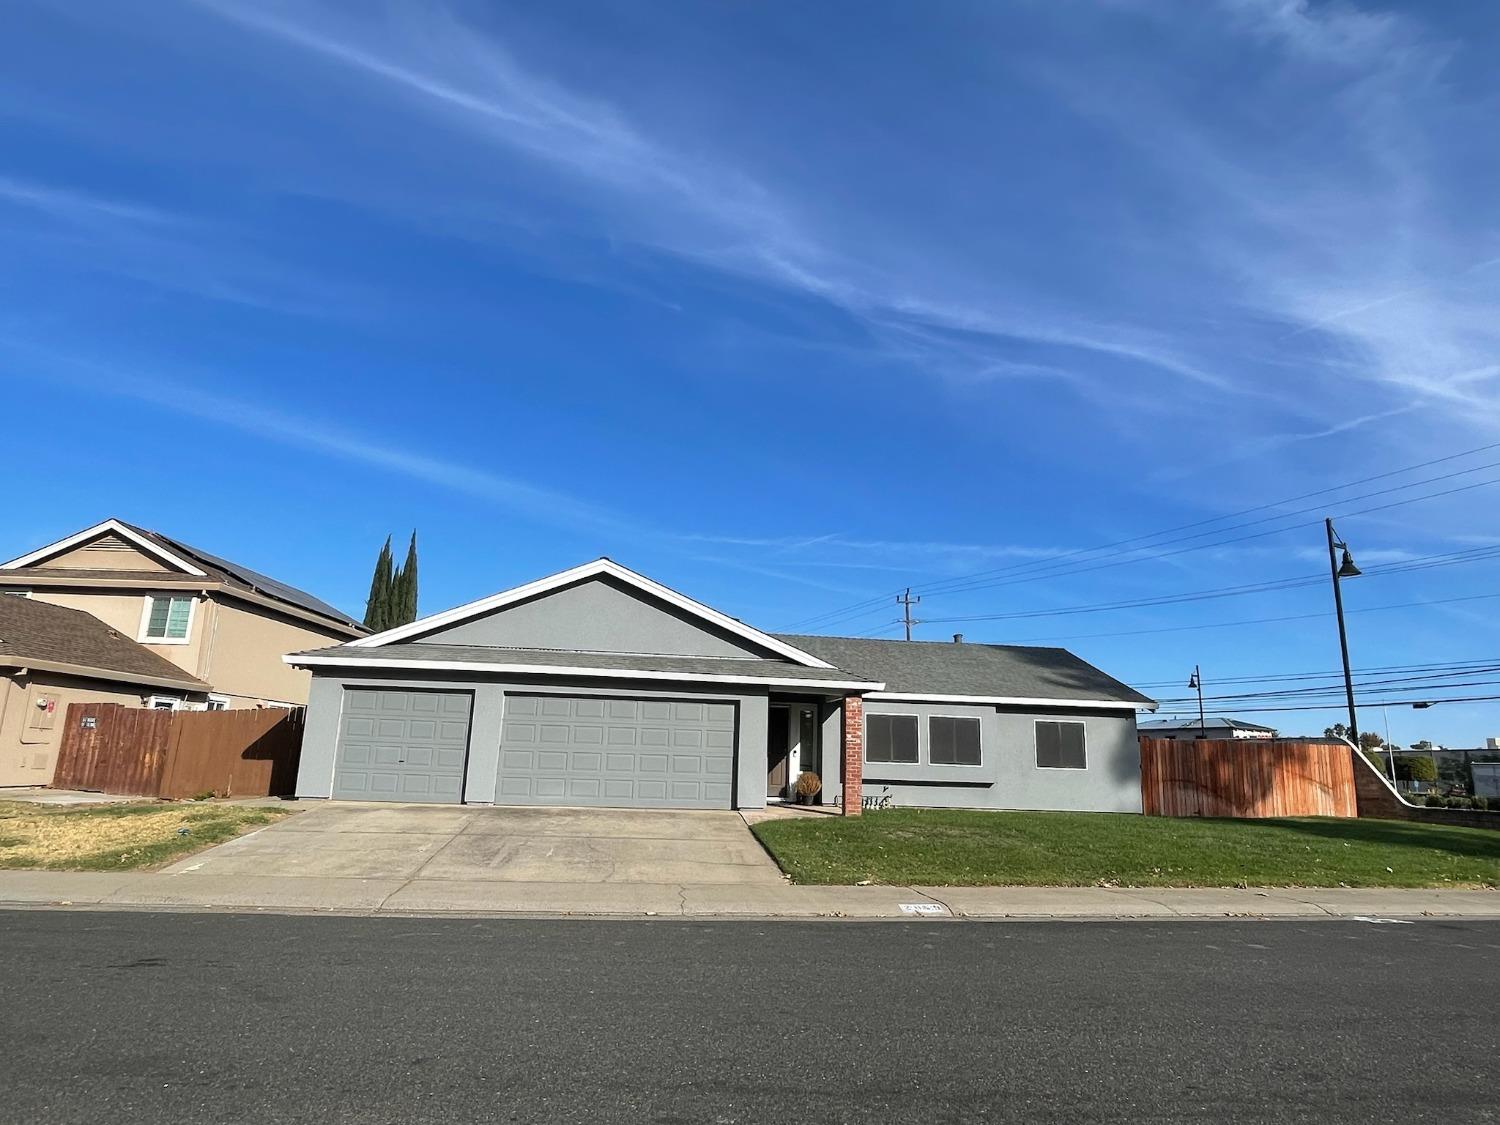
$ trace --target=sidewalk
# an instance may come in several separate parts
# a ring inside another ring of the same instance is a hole
[[[1047,888],[1001,887],[978,888],[862,887],[709,884],[488,882],[168,873],[0,871],[0,906],[133,909],[224,910],[371,915],[487,915],[722,918],[1133,919],[1428,917],[1500,918],[1500,891],[1330,888],[1289,889]]]

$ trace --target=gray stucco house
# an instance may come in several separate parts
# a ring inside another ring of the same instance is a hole
[[[313,675],[297,789],[299,797],[453,803],[711,809],[754,808],[792,797],[792,785],[804,770],[822,779],[817,801],[857,814],[863,797],[889,796],[895,805],[1140,812],[1141,804],[1135,712],[1155,703],[1062,649],[937,642],[911,642],[764,633],[611,561],[599,560],[382,633],[284,658]]]

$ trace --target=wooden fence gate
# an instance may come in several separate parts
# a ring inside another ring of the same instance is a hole
[[[1294,816],[1356,817],[1357,813],[1353,769],[1347,745],[1291,740],[1177,740],[1140,738],[1143,810],[1147,815],[1255,818]]]
[[[148,710],[115,704],[74,703],[69,706],[52,787],[179,799],[210,793],[222,797],[287,796],[294,792],[303,730],[302,710],[256,709],[201,712]]]

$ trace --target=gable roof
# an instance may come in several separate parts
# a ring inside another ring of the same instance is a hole
[[[347,644],[285,656],[286,663],[298,667],[357,667],[435,670],[505,674],[552,674],[590,677],[739,684],[761,684],[776,687],[869,692],[885,685],[851,677],[837,669],[801,665],[772,659],[658,655],[423,643],[379,648],[363,648]]]
[[[606,557],[430,616],[399,627],[349,642],[348,648],[376,648],[425,634],[591,578],[608,576],[651,597],[667,603],[688,614],[800,665],[818,668],[834,668],[831,664],[780,637],[765,633],[660,584]]]
[[[218,583],[228,589],[254,593],[325,619],[349,630],[364,633],[364,627],[350,616],[306,592],[278,581],[239,564],[223,559],[163,534],[112,518],[0,565],[0,570],[24,573],[46,571],[45,577],[55,577],[61,574],[80,578],[141,580],[151,577],[148,573],[134,570],[47,568],[40,564],[79,545],[109,535],[118,536],[180,573]]]
[[[1203,724],[1211,728],[1221,728],[1276,733],[1276,728],[1262,725],[1226,716],[1205,715]],[[1158,730],[1194,729],[1201,725],[1197,718],[1182,718],[1180,719],[1162,719],[1139,723],[1139,729],[1143,732]]]
[[[0,665],[12,667],[39,667],[82,676],[198,692],[208,692],[210,686],[154,652],[124,636],[94,616],[85,612],[15,595],[0,595]]]
[[[779,634],[780,639],[813,653],[852,674],[887,684],[885,690],[871,694],[871,698],[1066,705],[1070,703],[1154,709],[1155,702],[1062,648],[923,641],[903,641],[806,635]]]

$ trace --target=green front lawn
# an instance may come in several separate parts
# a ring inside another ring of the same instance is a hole
[[[103,870],[128,870],[157,866],[288,816],[288,811],[273,807],[233,805],[208,802],[197,803],[145,801],[79,806],[46,806],[20,801],[0,801],[0,869]]]
[[[903,809],[868,812],[857,818],[824,817],[769,820],[753,826],[758,838],[795,882],[816,884],[965,885],[1285,886],[1500,887],[1500,831],[1363,819],[1295,818],[1265,820],[1177,819],[1118,814]]]

